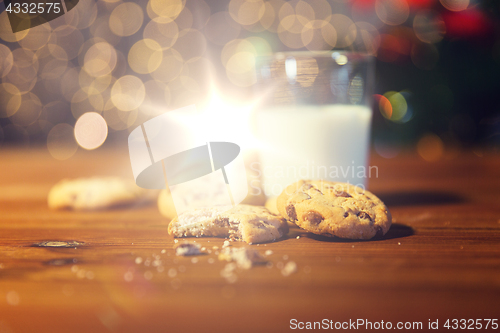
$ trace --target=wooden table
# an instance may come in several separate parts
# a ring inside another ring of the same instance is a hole
[[[49,211],[45,200],[49,189],[59,179],[99,175],[121,175],[132,178],[126,149],[112,147],[91,152],[80,151],[70,160],[62,162],[51,158],[45,149],[0,149],[0,332],[216,332],[273,332],[290,331],[290,321],[311,322],[324,320],[341,323],[363,319],[375,323],[421,322],[426,332],[429,321],[439,320],[440,331],[449,331],[442,327],[447,319],[499,319],[500,312],[500,156],[491,154],[480,157],[469,151],[434,163],[425,162],[411,151],[389,161],[372,153],[371,164],[379,168],[378,178],[370,179],[369,188],[388,204],[395,222],[384,239],[375,241],[345,241],[314,237],[298,229],[292,229],[288,238],[274,243],[251,246],[261,252],[272,250],[273,254],[268,257],[272,265],[236,271],[236,279],[229,282],[220,274],[227,263],[218,261],[214,253],[198,257],[198,263],[187,257],[175,257],[173,250],[174,240],[167,232],[167,221],[161,217],[155,204],[138,208],[96,212]],[[297,263],[297,272],[285,277],[279,268],[290,261]],[[207,248],[222,245],[223,239],[208,238],[195,240]]]

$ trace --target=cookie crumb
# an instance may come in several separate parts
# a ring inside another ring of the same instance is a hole
[[[176,239],[174,239],[174,243],[178,243],[178,240]]]
[[[137,264],[141,264],[143,261],[144,260],[140,257],[138,257],[135,259],[135,263]]]
[[[187,243],[183,243],[178,245],[175,249],[177,257],[178,256],[183,256],[196,255],[201,253],[200,250],[200,246],[199,244]]]
[[[166,249],[162,249],[161,252],[163,254],[167,253],[166,252]]]
[[[300,239],[300,236],[297,236],[296,239]]]
[[[400,241],[399,243],[398,241],[398,245],[401,245]]]
[[[265,252],[265,256],[269,256],[273,254],[273,251],[271,250],[266,250]]]
[[[237,266],[244,269],[249,269],[255,264],[262,264],[267,262],[257,251],[247,248],[241,247],[243,248],[226,248],[222,250],[218,257],[219,260],[235,261]]]
[[[226,248],[230,246],[230,244],[228,240],[225,240],[222,246],[222,248]]]
[[[356,246],[352,245],[352,249],[353,248]]]
[[[201,250],[202,251],[206,251],[206,247],[202,247]]]
[[[217,250],[220,248],[217,246],[213,246],[213,250]]]
[[[281,271],[282,275],[287,276],[288,276],[296,272],[297,270],[297,266],[295,262],[291,261],[289,261],[283,268]]]

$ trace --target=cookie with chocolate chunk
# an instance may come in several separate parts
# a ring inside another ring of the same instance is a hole
[[[288,225],[284,218],[270,213],[265,207],[240,204],[235,207],[219,206],[193,209],[182,213],[171,221],[168,228],[168,233],[177,237],[187,237],[191,236],[198,237],[204,236],[225,237],[235,240],[241,240],[251,244],[274,241],[284,236],[288,231]]]
[[[333,236],[350,239],[370,239],[376,236],[382,236],[387,233],[391,225],[391,214],[383,202],[373,194],[359,187],[346,183],[317,180],[302,180],[288,186],[280,195],[277,200],[277,207],[281,215],[301,228],[318,235]]]

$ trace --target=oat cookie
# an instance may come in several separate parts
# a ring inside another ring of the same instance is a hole
[[[124,179],[117,177],[95,177],[91,178],[67,179],[61,181],[52,187],[48,195],[48,206],[52,209],[63,209],[67,208],[77,210],[92,210],[109,208],[144,203],[153,200],[155,191],[150,191],[140,188],[131,180]]]
[[[373,194],[359,187],[344,183],[316,180],[318,181],[302,180],[287,187],[278,198],[277,205],[280,214],[296,224],[301,228],[313,233],[321,235],[352,239],[370,239],[376,236],[385,235],[391,226],[391,214],[383,202]]]
[[[241,240],[251,244],[267,242],[276,240],[280,238],[288,232],[288,226],[284,218],[271,214],[265,207],[240,204],[235,207],[220,206],[203,208],[199,208],[189,211],[184,212],[170,222],[168,230],[170,234],[176,237],[187,237],[191,236],[198,237],[205,236],[228,237],[234,240]]]

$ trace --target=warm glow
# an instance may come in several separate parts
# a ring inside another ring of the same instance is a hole
[[[251,123],[251,113],[255,103],[247,102],[238,102],[233,100],[229,100],[225,98],[217,91],[213,87],[210,98],[206,104],[200,108],[203,120],[198,123],[203,125],[198,128],[194,129],[194,132],[205,140],[210,141],[224,141],[236,143],[243,149],[247,149],[255,147],[257,142],[251,132],[249,124]]]
[[[105,120],[100,114],[93,112],[88,112],[81,116],[77,121],[75,125],[74,131],[74,135],[76,140],[81,147],[85,149],[90,150],[97,148],[103,144],[107,137],[108,131],[107,124]]]

